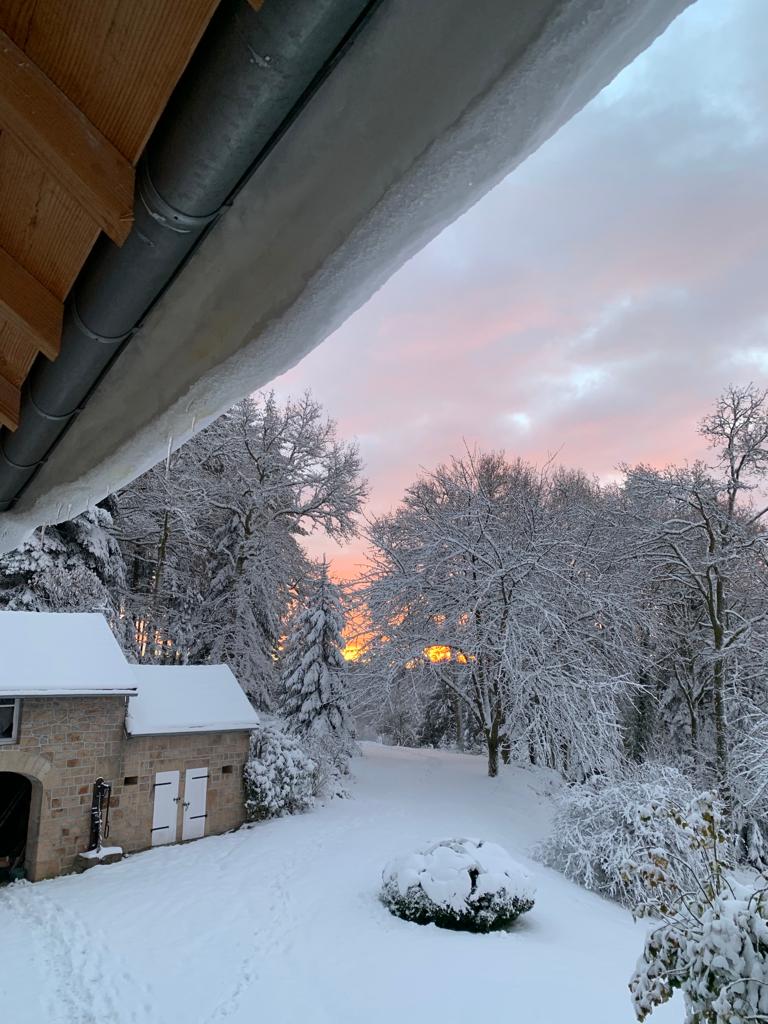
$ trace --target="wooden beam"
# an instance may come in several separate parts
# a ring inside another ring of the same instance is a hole
[[[59,353],[63,316],[63,303],[53,295],[34,277],[19,264],[6,252],[0,248],[0,314],[13,324],[25,331],[36,348],[50,359],[55,359]]]
[[[20,389],[0,374],[0,424],[13,431],[17,429],[19,423],[20,409]]]
[[[6,129],[25,145],[116,244],[122,245],[131,229],[133,214],[134,168],[85,116],[5,34],[0,31],[0,127]]]

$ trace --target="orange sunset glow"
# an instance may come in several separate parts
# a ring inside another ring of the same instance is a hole
[[[347,642],[341,653],[346,661],[357,661],[362,657],[366,650],[368,641],[364,638],[355,637]]]
[[[460,664],[468,664],[468,657],[462,651],[454,652],[451,647],[444,645],[432,645],[424,648],[423,654],[426,659],[433,663],[441,663],[453,660]],[[363,657],[372,638],[372,633],[362,636],[355,636],[348,641],[342,650],[342,654],[345,660],[354,662],[359,660]],[[410,667],[416,662],[409,662]]]

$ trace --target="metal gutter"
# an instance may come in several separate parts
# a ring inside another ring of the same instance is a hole
[[[331,70],[379,0],[286,0],[265,4],[257,13],[247,0],[223,0],[149,142],[138,171],[133,230],[121,249],[101,235],[66,302],[60,356],[53,362],[37,358],[23,389],[20,424],[16,431],[0,430],[0,513],[11,508],[78,413],[86,399],[206,233]]]

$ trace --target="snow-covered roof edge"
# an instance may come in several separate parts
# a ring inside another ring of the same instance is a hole
[[[115,688],[81,688],[77,689],[57,687],[40,687],[36,688],[28,685],[23,685],[16,689],[5,689],[0,692],[0,700],[8,700],[18,698],[68,697],[103,696],[116,696],[131,697],[136,695],[138,689],[129,687]]]
[[[139,731],[126,719],[126,727],[129,737],[174,735],[222,732],[249,732],[254,729],[260,724],[258,720],[249,724],[235,721],[227,723],[200,725],[184,725],[173,727],[156,728]]]
[[[138,694],[129,700],[125,725],[128,736],[157,735],[175,735],[187,733],[250,731],[260,725],[260,720],[234,675],[226,665],[177,666],[135,665],[131,667],[138,686]]]
[[[515,4],[499,0],[481,6],[454,0],[388,4],[385,16],[372,18],[312,98],[311,115],[298,118],[280,142],[280,158],[263,161],[235,197],[231,214],[220,219],[141,325],[131,347],[98,388],[13,510],[0,515],[0,552],[14,549],[41,523],[54,523],[64,507],[72,517],[141,474],[217,415],[295,365],[360,307],[409,259],[549,138],[655,39],[692,0],[573,0],[569,3]],[[200,335],[216,339],[215,352],[189,340]],[[548,15],[535,30],[537,6]],[[116,401],[133,415],[114,415]],[[306,153],[313,153],[312,174],[307,173]]]
[[[122,651],[104,616],[99,613],[15,611],[1,610],[0,615],[0,696],[7,698],[78,696],[133,696],[136,692],[136,682]]]

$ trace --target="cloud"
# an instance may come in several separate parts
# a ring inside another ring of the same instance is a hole
[[[418,472],[475,443],[539,461],[558,450],[560,459],[609,479],[620,461],[668,462],[701,454],[695,424],[726,383],[768,377],[768,296],[764,282],[768,253],[768,100],[768,65],[761,50],[768,33],[768,4],[763,0],[697,0],[661,38],[592,103],[484,199],[413,259],[327,342],[276,383],[281,394],[311,387],[347,437],[358,436],[372,486],[372,510],[390,508]],[[357,552],[347,552],[344,572]]]
[[[529,433],[532,423],[531,418],[527,413],[519,411],[517,412],[507,413],[502,416],[502,422],[510,424],[518,430],[524,433]]]

